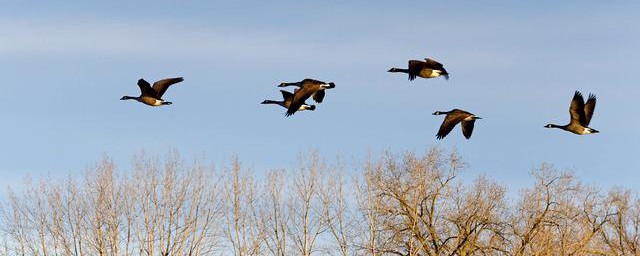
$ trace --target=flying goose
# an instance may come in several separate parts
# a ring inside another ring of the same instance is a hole
[[[286,117],[287,116],[293,115],[304,103],[308,98],[313,96],[313,98],[316,102],[321,103],[325,95],[324,90],[327,89],[335,88],[335,84],[331,82],[330,83],[326,83],[322,81],[311,79],[305,79],[296,83],[282,83],[277,87],[295,86],[299,86],[300,88],[294,91],[293,97],[290,105],[286,113]]]
[[[139,79],[137,83],[141,91],[141,95],[137,97],[129,96],[123,96],[120,100],[128,100],[133,99],[150,106],[170,105],[173,103],[163,100],[162,97],[163,95],[170,86],[176,83],[182,82],[184,80],[181,76],[177,78],[169,78],[157,81],[153,85],[153,87],[146,81],[143,79]]]
[[[307,84],[324,84],[324,82],[313,79],[311,79],[307,78],[299,82],[294,82],[290,83],[284,82],[278,85],[278,87],[296,86],[301,88]],[[322,103],[325,94],[324,90],[319,90],[312,95],[312,98],[318,103]],[[331,83],[328,84],[335,86],[335,84]],[[295,92],[299,89],[297,89],[293,91]]]
[[[544,128],[557,128],[574,133],[580,135],[590,134],[600,132],[592,128],[588,127],[589,124],[593,115],[596,104],[596,96],[590,93],[588,99],[585,105],[583,96],[580,92],[576,91],[571,102],[569,111],[571,118],[569,124],[563,125],[547,124]]]
[[[291,102],[293,98],[293,94],[289,92],[284,90],[280,90],[280,93],[281,91],[283,97],[283,101],[265,100],[260,104],[276,104],[288,109],[291,104]],[[303,103],[298,109],[298,111],[309,110],[315,110],[315,105],[309,105],[303,102]]]
[[[408,73],[409,77],[408,78],[409,80],[413,80],[417,77],[427,78],[433,78],[441,76],[444,76],[447,81],[449,78],[449,74],[444,68],[442,64],[434,60],[429,58],[425,58],[425,61],[415,60],[409,60],[408,65],[408,69],[395,68],[391,68],[388,72],[393,72]]]
[[[465,138],[468,139],[471,137],[473,131],[474,125],[476,119],[483,119],[465,111],[457,109],[454,109],[450,111],[437,111],[432,114],[435,115],[442,115],[446,114],[446,116],[438,131],[437,136],[436,134],[437,139],[441,139],[448,135],[457,124],[461,122],[462,132]]]

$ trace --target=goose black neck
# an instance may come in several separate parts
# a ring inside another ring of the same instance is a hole
[[[549,124],[548,123],[547,128],[555,128],[564,129],[566,130],[568,126],[569,125],[559,125],[553,124]]]
[[[407,69],[395,68],[390,69],[388,72],[401,73],[409,73],[409,70]]]
[[[265,100],[260,104],[279,104],[282,103],[277,101],[271,100]]]
[[[295,82],[289,83],[284,82],[280,84],[279,87],[295,86],[299,85],[298,84],[298,82]]]
[[[446,115],[452,112],[453,111],[438,111],[434,112],[434,115]]]

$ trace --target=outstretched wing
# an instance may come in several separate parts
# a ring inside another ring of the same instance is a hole
[[[589,125],[595,109],[596,103],[596,96],[590,93],[587,101],[584,107],[585,121],[584,126],[586,127]]]
[[[325,95],[325,90],[320,90],[316,92],[315,92],[312,97],[314,98],[312,99],[318,103],[322,103],[323,99]]]
[[[157,93],[158,98],[161,98],[166,91],[169,87],[170,86],[176,83],[182,82],[184,80],[181,76],[177,78],[169,78],[160,80],[155,82],[153,86],[153,88]]]
[[[152,89],[150,84],[145,80],[143,79],[139,79],[137,83],[141,91],[141,96],[147,96],[155,98],[157,98],[157,94],[155,90]]]
[[[420,73],[423,68],[427,68],[426,63],[422,61],[416,60],[409,60],[408,64],[408,68],[409,80],[414,80],[419,73]]]
[[[430,58],[425,58],[426,64],[426,66],[432,69],[439,70],[444,70],[444,68],[442,64]]]
[[[307,84],[324,84],[325,82],[319,80],[308,78],[306,78],[299,82],[300,86],[305,86]]]
[[[442,64],[434,60],[429,58],[425,58],[426,64],[427,67],[431,69],[438,70],[440,70],[442,75],[444,76],[447,81],[449,78],[449,74]]]
[[[285,90],[280,90],[280,91],[282,94],[282,96],[285,101],[293,97],[293,94],[292,93]]]
[[[475,120],[471,120],[469,121],[463,121],[461,122],[462,132],[465,138],[468,139],[471,137],[474,127]]]
[[[441,139],[448,135],[457,124],[465,118],[466,117],[462,114],[458,113],[452,113],[447,115],[440,127],[438,132],[436,136],[438,138],[436,139]]]
[[[576,122],[582,126],[586,127],[586,122],[585,117],[584,106],[585,106],[583,97],[581,93],[577,91],[576,91],[570,105],[569,113],[570,111],[571,121],[569,122],[573,123]]]
[[[304,102],[316,92],[318,86],[304,86],[298,90],[293,94],[293,98],[291,103],[285,115],[290,116],[294,114],[304,103]]]

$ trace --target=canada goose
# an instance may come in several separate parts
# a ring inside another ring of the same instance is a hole
[[[547,124],[544,128],[557,128],[574,133],[580,135],[596,133],[600,132],[588,126],[590,122],[593,115],[596,104],[596,96],[590,93],[588,99],[585,105],[583,96],[580,92],[576,91],[571,102],[569,111],[571,118],[569,124],[563,125]]]
[[[468,139],[471,137],[473,131],[474,125],[476,119],[483,119],[465,111],[457,109],[454,109],[448,112],[444,111],[437,111],[432,114],[435,115],[441,115],[446,114],[446,116],[438,131],[437,136],[436,134],[437,139],[441,139],[448,135],[457,124],[461,122],[462,132],[465,138]]]
[[[413,80],[417,77],[427,78],[433,78],[443,75],[447,81],[449,78],[449,74],[444,68],[442,64],[434,60],[429,58],[425,58],[425,61],[415,60],[409,60],[408,65],[408,69],[395,68],[391,68],[388,72],[393,72],[408,73],[409,77],[408,78],[409,80]]]
[[[284,82],[278,85],[278,87],[296,86],[301,88],[307,84],[325,84],[324,82],[313,79],[311,79],[307,78],[299,82],[295,82],[291,83]],[[312,98],[318,103],[322,103],[325,94],[324,90],[320,90],[313,93]],[[335,88],[335,84],[331,83],[329,83],[329,84],[334,86]],[[297,89],[293,91],[295,92],[299,89]]]
[[[331,82],[327,83],[320,81],[312,79],[303,79],[305,80],[295,83],[281,83],[278,87],[284,87],[293,85],[301,87],[299,89],[295,90],[293,96],[292,101],[286,113],[286,117],[287,116],[293,115],[304,103],[308,98],[312,96],[316,102],[321,103],[325,95],[324,90],[327,89],[335,88],[335,84]]]
[[[289,92],[284,90],[280,90],[280,93],[281,91],[283,97],[283,101],[265,100],[260,104],[276,104],[288,109],[290,105],[293,98],[293,94]],[[298,111],[309,110],[315,110],[315,105],[309,105],[303,102],[303,104],[299,107]]]
[[[146,81],[143,79],[139,79],[137,83],[141,91],[141,95],[139,97],[127,96],[123,96],[120,100],[128,100],[133,99],[150,106],[172,105],[172,103],[162,99],[163,94],[165,93],[168,87],[176,83],[182,82],[184,80],[181,76],[177,78],[169,78],[157,81],[153,85],[153,87]]]

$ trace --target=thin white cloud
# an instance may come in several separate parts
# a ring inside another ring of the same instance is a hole
[[[227,60],[255,61],[261,63],[281,63],[290,61],[331,63],[340,62],[346,64],[365,61],[361,57],[367,57],[368,52],[376,52],[376,48],[381,47],[382,42],[373,41],[363,38],[346,42],[328,39],[309,38],[291,31],[285,32],[276,30],[264,31],[250,31],[231,28],[216,28],[144,23],[107,23],[80,21],[48,23],[44,22],[0,21],[0,55],[26,56],[87,57],[131,56],[181,58],[213,58]],[[378,57],[370,55],[371,59]]]
[[[171,56],[186,55],[199,56],[211,54],[217,55],[231,52],[235,53],[243,52],[249,55],[256,54],[257,46],[270,47],[279,43],[269,38],[249,38],[244,35],[219,32],[174,26],[148,24],[88,23],[84,22],[72,23],[35,23],[10,21],[0,23],[0,54],[52,54],[75,55],[138,55]]]

